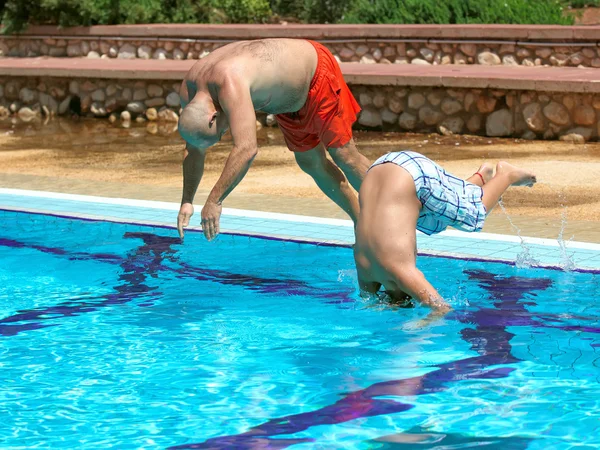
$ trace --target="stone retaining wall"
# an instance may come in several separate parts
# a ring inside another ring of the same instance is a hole
[[[469,134],[500,137],[516,137],[528,139],[558,139],[576,142],[597,140],[600,134],[600,97],[589,94],[573,94],[507,90],[453,89],[425,87],[391,87],[354,85],[351,89],[363,109],[356,127],[394,131],[435,132],[446,134]],[[127,125],[131,120],[176,123],[180,109],[178,90],[180,83],[171,81],[73,80],[57,78],[0,78],[0,117],[14,116],[27,122],[57,115],[78,114],[108,119],[112,122],[120,121]],[[262,116],[262,124],[273,125],[272,118]]]
[[[594,43],[574,43],[570,45],[561,44],[517,43],[508,41],[504,43],[445,41],[441,40],[378,41],[350,42],[324,41],[326,45],[340,62],[352,62],[370,64],[418,64],[427,65],[450,64],[475,64],[517,66],[549,66],[600,67],[600,48]],[[200,59],[215,49],[225,45],[228,41],[206,41],[191,39],[158,40],[154,39],[143,40],[60,38],[48,37],[43,39],[37,38],[0,38],[0,56],[21,57],[46,56],[57,57],[117,58],[128,59]]]
[[[527,139],[557,139],[581,143],[591,140],[597,140],[600,133],[599,121],[600,97],[587,94],[568,94],[530,91],[428,88],[415,87],[409,88],[380,88],[372,86],[357,86],[352,89],[363,109],[358,125],[369,128],[422,132],[438,132],[445,135],[456,134],[469,134],[496,137],[515,137]]]
[[[180,105],[179,88],[181,82],[165,81],[136,81],[93,79],[33,78],[0,78],[0,118],[14,114],[24,121],[35,120],[40,117],[50,117],[56,115],[81,115],[108,119],[112,121],[119,119],[126,122],[140,117],[144,120],[172,122],[177,122]]]

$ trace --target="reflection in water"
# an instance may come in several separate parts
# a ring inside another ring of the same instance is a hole
[[[412,409],[414,405],[389,398],[424,395],[446,391],[457,381],[468,380],[505,378],[518,367],[520,359],[512,354],[511,340],[514,336],[506,327],[557,328],[566,331],[600,333],[600,328],[566,325],[564,316],[530,313],[526,307],[535,305],[530,297],[551,287],[552,281],[546,278],[500,277],[482,270],[465,272],[470,278],[488,292],[493,305],[476,310],[451,313],[448,318],[469,325],[460,331],[463,340],[469,343],[476,356],[436,365],[435,369],[425,375],[377,383],[345,395],[335,403],[313,411],[271,419],[241,434],[212,438],[200,443],[176,446],[171,448],[251,449],[258,448],[284,448],[300,442],[312,442],[311,438],[289,439],[276,437],[301,432],[318,425],[333,425],[360,418],[401,413]],[[157,277],[162,272],[167,272],[179,278],[190,278],[226,285],[233,285],[266,294],[289,295],[305,295],[340,304],[353,301],[354,286],[348,286],[348,291],[324,291],[299,280],[259,277],[252,275],[192,266],[177,260],[177,245],[181,242],[178,238],[166,237],[143,232],[127,232],[122,238],[139,240],[140,244],[125,256],[69,251],[63,248],[43,246],[10,239],[0,239],[0,245],[13,248],[28,248],[71,260],[91,260],[117,265],[120,269],[114,292],[95,298],[71,299],[58,305],[24,310],[0,320],[0,334],[6,336],[50,326],[59,326],[61,318],[88,313],[104,307],[124,304],[135,300],[140,307],[151,307],[154,299],[161,297],[160,288],[149,283],[150,278]],[[512,448],[525,448],[530,439],[518,437],[491,437],[475,438],[459,434],[440,434],[417,428],[400,434],[381,438],[388,448],[404,445],[410,440],[429,445],[435,442],[447,445],[482,445],[492,442]]]
[[[454,319],[469,325],[460,332],[462,337],[478,355],[444,364],[436,365],[437,369],[422,376],[377,383],[361,390],[350,393],[336,403],[314,411],[272,419],[241,434],[213,438],[201,443],[176,446],[171,449],[192,449],[196,448],[225,449],[285,448],[298,442],[294,440],[278,439],[274,437],[301,432],[315,426],[337,424],[359,418],[398,413],[412,409],[413,405],[380,397],[393,396],[397,397],[423,395],[446,391],[450,383],[464,380],[504,378],[519,367],[493,367],[522,361],[513,355],[510,340],[515,336],[505,328],[519,326],[556,328],[567,331],[585,331],[600,334],[600,328],[562,325],[559,317],[549,317],[545,315],[543,319],[551,321],[551,325],[544,322],[526,309],[525,294],[533,294],[548,289],[552,284],[551,279],[514,277],[500,278],[486,271],[467,271],[468,276],[488,292],[493,302],[493,308],[482,308],[474,312],[453,313]],[[433,434],[417,427],[402,433],[377,440],[388,443],[383,448],[401,448],[419,442],[419,448],[437,448],[441,445],[485,446],[491,444],[496,448],[525,449],[533,439],[524,437],[488,437],[478,438],[457,434]],[[535,305],[529,299],[527,305]]]
[[[466,272],[471,279],[477,282],[488,291],[494,302],[494,308],[484,308],[472,313],[454,314],[454,318],[475,327],[463,329],[461,333],[464,340],[470,343],[477,356],[437,365],[437,369],[422,376],[377,383],[362,390],[352,392],[333,404],[314,411],[272,419],[241,434],[213,438],[201,443],[176,446],[171,449],[226,449],[285,448],[298,442],[278,439],[274,436],[298,433],[316,426],[337,424],[360,418],[398,413],[412,409],[413,405],[381,397],[396,397],[426,395],[446,391],[450,383],[464,380],[505,378],[516,369],[512,367],[491,367],[517,363],[521,360],[512,355],[510,341],[514,335],[506,330],[506,326],[530,325],[534,322],[521,302],[526,294],[547,289],[553,284],[549,279],[512,277],[498,280],[493,274],[483,271]],[[525,449],[532,439],[516,437],[505,438],[493,437],[493,441],[499,445],[507,439],[512,448]],[[470,438],[456,434],[450,436],[449,441],[467,443]]]
[[[75,261],[95,261],[118,265],[120,274],[115,289],[116,293],[102,296],[71,299],[57,305],[20,311],[10,316],[0,319],[0,336],[13,336],[22,332],[60,325],[57,319],[89,313],[102,308],[137,301],[140,307],[153,306],[152,300],[163,295],[156,287],[151,287],[145,282],[150,278],[156,277],[162,272],[168,272],[181,279],[191,278],[196,280],[213,282],[224,285],[240,286],[245,289],[265,294],[290,295],[306,296],[320,299],[329,304],[338,304],[343,308],[345,303],[354,303],[352,296],[355,287],[350,286],[345,290],[330,291],[318,289],[307,283],[299,280],[258,277],[252,275],[192,266],[177,259],[177,245],[181,244],[181,239],[140,232],[129,232],[124,234],[123,239],[139,239],[144,243],[124,257],[116,255],[81,252],[70,252],[61,248],[30,244],[11,239],[0,238],[0,246],[15,248],[27,248]],[[174,264],[165,265],[166,261]]]

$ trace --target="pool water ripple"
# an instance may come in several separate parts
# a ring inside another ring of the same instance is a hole
[[[424,308],[402,309],[366,302],[356,293],[351,250],[231,236],[209,243],[192,233],[183,245],[169,230],[140,226],[87,222],[35,215],[35,227],[23,227],[32,219],[25,213],[4,213],[0,228],[0,367],[4,378],[0,391],[0,441],[11,448],[45,446],[55,448],[261,448],[388,448],[412,442],[456,448],[475,446],[509,449],[567,449],[575,445],[599,446],[600,307],[597,302],[600,287],[597,275],[425,257],[418,264],[456,309],[446,317],[424,329],[411,326],[428,312]]]

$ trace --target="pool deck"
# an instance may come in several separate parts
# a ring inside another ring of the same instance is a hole
[[[553,92],[588,93],[600,93],[600,82],[595,68],[553,67],[520,67],[469,65],[446,65],[428,66],[427,71],[423,72],[423,66],[407,64],[367,64],[341,63],[341,68],[347,83],[361,85],[396,86],[424,86],[454,88],[533,90]],[[193,60],[141,60],[69,58],[15,58],[8,57],[0,59],[0,76],[82,78],[126,79],[145,80],[169,80],[180,81],[197,61]]]
[[[579,271],[600,272],[600,244],[570,241],[560,243],[556,240],[513,236],[488,233],[466,233],[454,230],[449,230],[434,236],[427,236],[418,232],[418,247],[420,255],[437,255],[468,260],[498,261],[513,264],[528,254],[535,267],[569,268]],[[177,203],[155,201],[100,197],[26,190],[0,188],[0,210],[20,211],[55,215],[64,217],[149,225],[171,228],[175,236],[174,217],[179,208]],[[352,222],[347,220],[224,208],[221,220],[221,231],[225,233],[258,236],[293,241],[314,243],[320,245],[338,245],[350,247],[354,241]],[[187,232],[199,232],[201,227],[189,227]]]

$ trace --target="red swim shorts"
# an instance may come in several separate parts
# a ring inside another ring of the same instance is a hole
[[[322,142],[327,148],[340,148],[347,144],[352,138],[352,125],[356,121],[360,108],[345,82],[339,66],[333,55],[325,46],[313,41],[309,41],[317,51],[318,59],[317,67],[310,86],[307,99],[303,107],[296,113],[279,114],[275,116],[289,149],[294,152],[303,152],[315,148]]]

